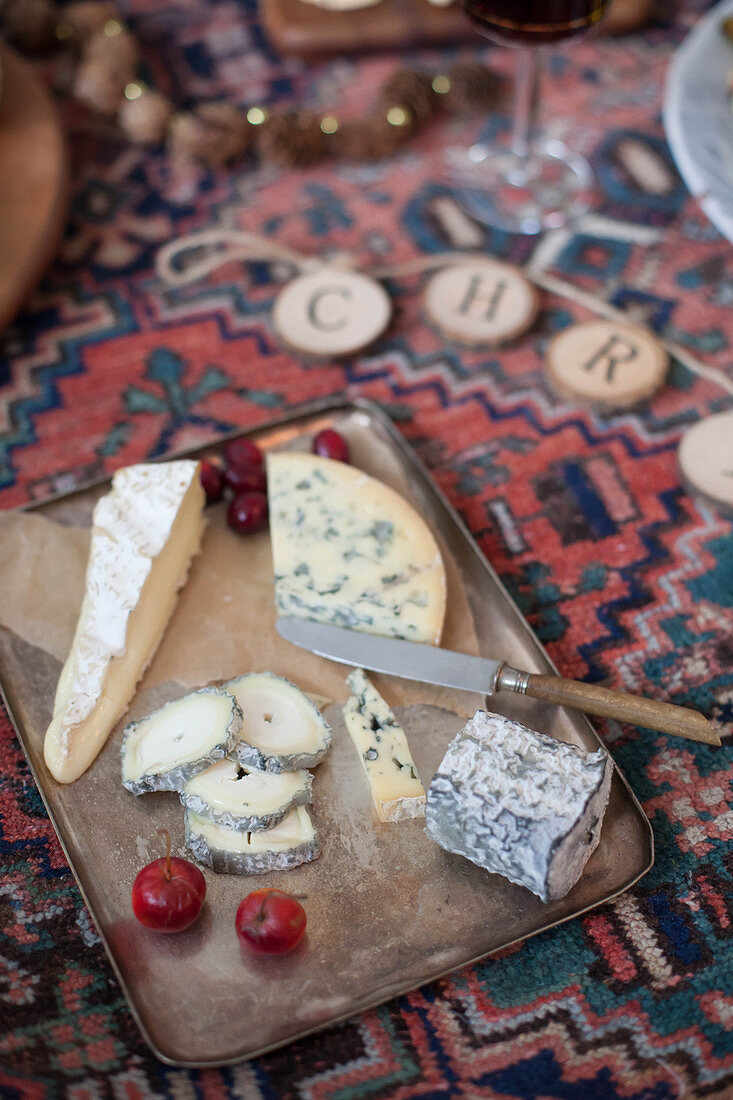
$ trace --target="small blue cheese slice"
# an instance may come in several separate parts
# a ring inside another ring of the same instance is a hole
[[[478,711],[451,743],[428,790],[425,827],[429,836],[446,850],[466,857],[477,865],[528,888],[545,902],[561,899],[577,881],[599,841],[602,822],[610,791],[613,763],[605,749],[590,753],[535,731],[499,715]]]
[[[424,816],[426,795],[410,752],[405,733],[390,708],[361,670],[356,670],[346,679],[353,693],[342,711],[347,730],[358,751],[369,783],[373,801],[380,820],[392,822]]]

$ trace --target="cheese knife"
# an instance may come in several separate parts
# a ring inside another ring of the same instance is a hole
[[[557,676],[531,673],[514,668],[505,661],[468,655],[425,644],[384,637],[293,617],[282,617],[277,620],[276,628],[284,639],[316,654],[344,664],[407,679],[490,695],[505,691],[528,695],[539,700],[580,710],[588,714],[605,717],[713,745],[720,745],[720,739],[704,715],[691,709]]]

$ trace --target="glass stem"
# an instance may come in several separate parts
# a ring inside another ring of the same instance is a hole
[[[526,162],[531,151],[535,128],[537,109],[539,77],[538,50],[530,48],[517,50],[517,68],[515,82],[514,117],[512,139],[512,151],[520,162]]]

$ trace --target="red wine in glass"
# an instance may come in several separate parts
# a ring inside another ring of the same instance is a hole
[[[463,0],[465,9],[482,33],[500,44],[518,46],[513,121],[508,143],[500,130],[491,142],[479,142],[466,152],[447,151],[451,179],[458,202],[478,221],[510,232],[535,233],[560,226],[580,216],[589,207],[593,181],[592,169],[584,158],[558,140],[541,136],[535,128],[540,50],[532,48],[572,38],[598,25],[611,0]]]
[[[609,0],[464,0],[466,10],[470,17],[479,24],[483,32],[507,44],[513,42],[519,45],[534,45],[554,42],[586,32],[599,22],[608,6]]]

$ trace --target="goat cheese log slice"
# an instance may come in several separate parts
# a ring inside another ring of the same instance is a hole
[[[610,791],[613,762],[603,748],[592,754],[497,715],[478,711],[451,743],[427,793],[426,832],[438,845],[529,889],[546,902],[562,898],[578,880],[587,861],[599,842],[602,822]]]
[[[135,795],[153,791],[168,790],[180,791],[191,778],[226,756],[233,749],[242,726],[242,713],[234,698],[222,689],[215,687],[206,687],[169,703],[140,721],[131,723],[124,731],[121,752],[123,785]]]
[[[273,774],[241,765],[237,760],[223,759],[190,780],[180,792],[180,799],[184,806],[208,821],[237,830],[269,829],[279,823],[296,806],[312,802],[312,777],[308,771],[285,772],[281,774]]]
[[[438,546],[425,521],[397,492],[359,470],[337,461],[303,453],[279,453],[267,455],[268,490],[276,601],[280,613],[376,634],[435,644],[440,642],[446,606],[446,574]]]
[[[410,752],[405,733],[390,708],[361,670],[356,670],[346,678],[353,693],[343,710],[346,728],[359,753],[369,784],[374,804],[380,820],[392,822],[424,816],[426,796]]]
[[[247,767],[278,773],[313,767],[323,760],[330,748],[332,732],[315,704],[296,685],[285,679],[267,672],[246,674],[224,684],[224,688],[234,696],[242,710],[244,718],[243,727],[234,751],[240,763]]]
[[[113,477],[111,491],[97,502],[94,512],[84,598],[71,648],[57,686],[52,719],[45,736],[44,755],[49,770],[59,782],[72,783],[89,767],[127,707],[139,680],[153,656],[175,606],[177,592],[185,581],[192,558],[199,548],[204,525],[203,510],[205,499],[199,476],[199,463],[186,460],[167,463],[131,466],[118,471]]]
[[[252,831],[231,829],[211,822],[189,810],[185,813],[185,843],[196,859],[219,873],[242,874],[257,874],[287,870],[317,858],[319,854],[317,834],[307,810],[303,805],[295,808],[278,824],[271,828]]]

